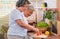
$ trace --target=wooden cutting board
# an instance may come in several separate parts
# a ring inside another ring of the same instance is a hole
[[[49,36],[43,35],[45,34],[42,34],[38,36],[35,34],[31,36],[35,39],[47,38]]]

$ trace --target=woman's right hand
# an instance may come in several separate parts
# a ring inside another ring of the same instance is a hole
[[[39,33],[39,29],[38,28],[34,28],[33,31],[37,33],[38,31]]]

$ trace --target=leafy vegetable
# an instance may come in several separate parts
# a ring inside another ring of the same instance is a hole
[[[48,24],[44,22],[39,22],[37,25],[37,27],[42,28],[47,28],[48,26]]]

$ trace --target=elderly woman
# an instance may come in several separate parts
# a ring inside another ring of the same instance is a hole
[[[29,6],[30,4],[31,3],[27,0],[21,0],[17,1],[16,5],[16,9],[14,9],[11,13],[9,17],[9,28],[7,34],[7,38],[10,39],[25,39],[25,37],[29,35],[27,35],[27,30],[33,30],[34,32],[38,32],[40,31],[36,28],[35,28],[28,24],[28,22],[26,18],[26,17],[30,17],[28,16],[32,15],[33,11],[34,11],[33,7]],[[27,37],[26,39],[28,39]]]

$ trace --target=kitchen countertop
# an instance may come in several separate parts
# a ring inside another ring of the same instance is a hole
[[[45,39],[60,39],[60,36],[58,36],[50,35],[50,36]],[[28,32],[28,36],[29,34],[31,37],[36,33],[32,32]],[[40,38],[33,38],[36,39],[42,39]]]

